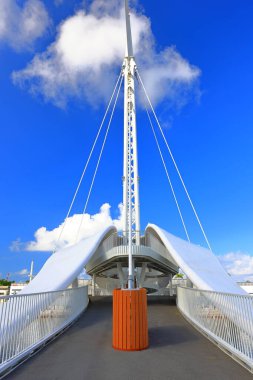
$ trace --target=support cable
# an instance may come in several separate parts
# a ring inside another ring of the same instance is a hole
[[[139,80],[142,86],[143,90],[151,109],[153,114],[161,133],[169,153],[174,165],[181,182],[186,194],[193,211],[198,223],[203,235],[209,249],[212,251],[211,247],[203,227],[197,213],[192,201],[185,184],[178,167],[171,150],[169,146],[157,116],[153,106],[149,97],[141,77],[138,71],[136,69],[136,73]]]
[[[84,217],[93,187],[96,176],[101,159],[109,131],[113,117],[115,109],[118,99],[123,80],[123,76],[122,76],[116,96],[114,104],[112,110],[105,135],[100,153],[97,163],[92,180],[88,194],[83,211],[81,220],[79,226],[76,238],[75,243],[79,240],[78,239],[83,221]]]
[[[92,147],[89,155],[84,168],[78,184],[73,197],[69,208],[66,216],[60,233],[56,242],[56,247],[59,240],[60,240],[66,226],[67,220],[70,214],[81,185],[88,166],[94,150],[98,139],[100,135],[103,126],[109,110],[113,99],[120,80],[122,76],[122,70],[119,75],[112,94],[110,99],[106,110],[101,123],[97,134]],[[53,254],[56,251],[54,250]]]
[[[175,201],[178,211],[187,239],[189,243],[190,241],[189,235],[188,233],[180,207],[175,193],[174,188],[167,169],[163,155],[160,147],[156,133],[147,107],[145,107],[150,124],[156,143],[157,147],[159,151],[160,155],[169,184]]]

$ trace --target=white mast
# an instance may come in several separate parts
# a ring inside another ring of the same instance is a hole
[[[34,262],[32,259],[31,263],[30,272],[28,276],[29,278],[29,282],[31,282],[33,278],[33,270],[34,266]]]
[[[138,246],[140,243],[140,216],[139,193],[138,161],[137,148],[136,119],[135,96],[135,76],[136,64],[133,54],[133,50],[131,28],[128,0],[125,0],[126,24],[126,34],[127,38],[126,55],[123,66],[124,70],[124,153],[123,196],[123,229],[126,236],[128,235],[129,255],[129,267],[128,288],[132,289],[134,285],[132,251],[133,239]]]

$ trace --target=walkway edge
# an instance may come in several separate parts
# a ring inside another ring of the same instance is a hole
[[[83,310],[79,313],[77,317],[70,322],[66,323],[66,325],[56,330],[52,336],[45,337],[45,338],[38,342],[15,358],[15,359],[3,366],[0,372],[0,380],[4,379],[5,377],[14,371],[20,366],[34,356],[51,343],[63,334],[84,314],[87,309],[89,305],[89,301],[84,310]]]
[[[230,351],[228,346],[224,343],[222,343],[209,334],[211,333],[207,331],[203,328],[201,327],[192,320],[177,306],[177,308],[186,321],[190,324],[199,332],[206,338],[214,344],[226,354],[229,356],[240,365],[250,372],[252,375],[253,373],[253,368],[244,361]]]

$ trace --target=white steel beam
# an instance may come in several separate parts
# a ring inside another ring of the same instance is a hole
[[[122,268],[122,264],[121,263],[117,263],[117,267],[118,275],[121,287],[124,288],[126,282],[124,273]]]
[[[140,273],[139,287],[143,287],[143,286],[145,279],[146,275],[147,263],[142,263],[141,274]]]
[[[132,35],[131,30],[130,15],[128,3],[128,0],[125,0],[125,7],[126,21],[126,25],[127,41],[127,45],[126,56],[129,57],[133,57],[133,52]]]
[[[135,94],[135,80],[136,64],[133,55],[133,50],[130,17],[128,5],[128,0],[125,0],[126,22],[126,36],[127,38],[126,55],[123,66],[124,80],[124,151],[123,178],[123,228],[125,236],[128,236],[129,256],[129,274],[128,287],[133,289],[134,283],[134,278],[132,256],[132,244],[140,245],[140,216],[139,193],[138,159],[137,148],[136,117]]]

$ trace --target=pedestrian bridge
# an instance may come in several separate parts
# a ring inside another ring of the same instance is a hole
[[[163,359],[159,368],[160,374],[149,378],[165,378],[164,373],[170,374],[175,362],[172,358],[178,351],[178,370],[183,370],[182,361],[188,362],[194,376],[211,368],[206,364],[210,345],[189,325],[194,327],[250,371],[253,372],[253,298],[240,289],[225,272],[218,260],[209,250],[192,244],[172,235],[155,225],[149,224],[134,249],[133,255],[137,269],[136,275],[139,285],[144,287],[156,280],[163,286],[180,267],[186,274],[193,286],[189,288],[177,287],[177,308],[161,298],[154,305],[149,295],[150,339],[150,349],[144,353],[120,354],[111,350],[111,330],[109,326],[111,322],[111,304],[102,300],[89,304],[87,287],[73,287],[75,280],[84,267],[91,274],[109,280],[116,280],[119,284],[125,282],[124,271],[127,264],[127,241],[124,235],[119,235],[113,226],[108,227],[93,237],[83,240],[74,246],[59,251],[53,254],[30,284],[17,296],[0,297],[0,373],[5,374],[64,331],[75,322],[73,327],[53,345],[48,348],[49,352],[55,347],[56,351],[50,358],[58,368],[61,359],[57,349],[57,345],[69,346],[73,351],[70,357],[75,361],[82,345],[83,360],[74,370],[80,369],[80,373],[84,373],[83,363],[87,363],[90,372],[97,367],[98,356],[103,363],[99,371],[104,376],[106,368],[112,376],[117,375],[111,372],[112,362],[115,357],[115,371],[120,371],[119,363],[122,359],[122,366],[130,369],[129,359],[133,356],[135,364],[140,360],[141,375],[150,367],[145,367],[144,360],[150,361],[153,352],[155,362],[161,355]],[[13,378],[22,378],[22,372],[36,362],[41,369],[47,350],[24,367]],[[77,345],[63,344],[73,333],[78,341]],[[220,354],[213,346],[209,358],[217,358]],[[241,370],[238,366],[235,378],[248,378],[247,372],[240,376]],[[222,378],[233,378],[228,364],[224,364],[228,371]],[[197,361],[197,355],[203,356],[203,352],[207,354],[206,360]],[[180,376],[175,378],[187,378],[186,366]],[[90,347],[93,347],[93,362],[89,362]],[[109,352],[115,352],[106,364],[105,359]],[[56,373],[59,369],[50,377],[40,377],[49,379],[58,378]],[[173,332],[175,317],[179,323]],[[62,358],[68,355],[67,347],[63,354]],[[218,370],[216,366],[212,366],[213,374]],[[96,330],[94,334],[94,324],[97,319]],[[230,359],[222,356],[225,363]],[[195,348],[195,359],[191,363]],[[61,364],[64,374],[68,373]],[[175,330],[179,334],[177,342]],[[188,351],[186,356],[185,350],[187,346]],[[191,331],[187,337],[186,331]],[[31,371],[36,371],[36,365]],[[125,378],[131,378],[128,373]],[[97,312],[99,316],[93,317]],[[200,339],[202,343],[196,343]],[[23,372],[27,379],[27,373]]]
[[[83,212],[85,214],[124,79],[124,100],[123,219],[124,233],[118,233],[114,226],[106,226],[95,235],[81,241],[74,245],[54,252],[31,283],[16,296],[0,297],[0,379],[72,325],[68,332],[45,350],[32,361],[21,367],[19,371],[10,375],[9,379],[89,379],[185,379],[248,379],[250,375],[228,359],[199,335],[198,330],[249,370],[253,372],[253,299],[233,282],[211,251],[174,236],[155,225],[149,224],[144,233],[140,234],[139,186],[136,119],[135,84],[139,85],[148,106],[146,110],[149,122],[187,238],[189,237],[152,120],[154,120],[201,230],[210,249],[210,246],[153,106],[145,87],[134,57],[128,0],[125,0],[126,42],[126,55],[111,97],[75,192],[59,236],[59,240],[72,209],[104,124],[108,122]],[[128,258],[129,262],[129,289],[136,281],[137,287],[145,287],[151,290],[164,288],[172,285],[172,277],[181,268],[189,280],[191,287],[177,289],[177,308],[166,301],[153,302],[149,297],[149,319],[150,349],[144,352],[124,353],[113,351],[111,347],[111,303],[103,300],[96,300],[89,304],[87,287],[75,287],[77,278],[84,269],[93,276],[93,282],[105,280],[112,287],[126,287]],[[78,240],[82,219],[75,239]]]
[[[143,278],[143,282],[145,287],[145,279],[153,270],[158,277],[177,274],[179,266],[195,287],[204,290],[208,290],[233,293],[236,294],[246,294],[231,278],[222,267],[218,259],[210,250],[188,242],[181,239],[167,232],[154,224],[149,224],[146,229],[144,235],[140,237],[139,243],[133,246],[133,255],[135,262],[135,267],[143,269],[137,273],[137,279]],[[22,294],[28,294],[49,291],[55,291],[65,289],[74,282],[85,266],[88,273],[100,275],[104,278],[117,278],[120,280],[125,273],[120,270],[128,265],[128,244],[127,237],[118,234],[114,226],[110,226],[103,229],[96,235],[83,240],[73,246],[55,252],[47,261],[41,270],[33,280],[22,292]]]
[[[211,380],[215,379],[230,380],[250,380],[253,376],[220,350],[189,324],[183,317],[177,308],[174,300],[170,298],[149,296],[148,302],[149,336],[150,346],[148,350],[137,352],[123,352],[113,350],[111,345],[112,317],[112,301],[110,297],[92,297],[87,311],[61,336],[9,375],[5,380],[49,380],[56,379],[67,380],[71,379],[80,380],[86,379],[101,380],[121,379],[126,380],[154,380],[175,379],[179,380],[196,379]]]

